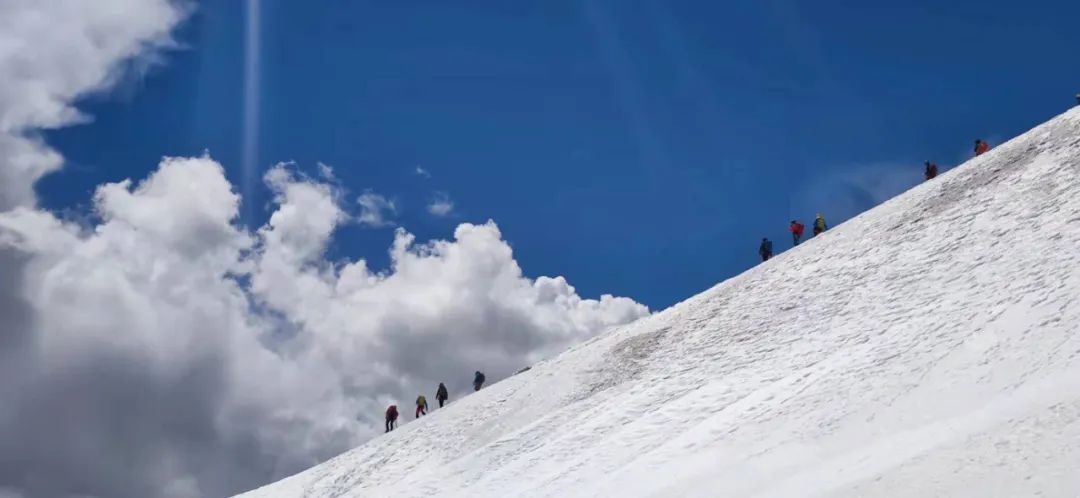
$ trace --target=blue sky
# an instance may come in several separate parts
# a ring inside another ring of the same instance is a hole
[[[656,309],[670,305],[755,264],[757,242],[765,235],[787,248],[786,221],[824,213],[833,225],[920,180],[922,160],[933,159],[946,169],[966,157],[976,136],[1000,142],[1068,108],[1080,86],[1078,3],[1064,2],[1019,5],[1013,2],[892,2],[881,6],[834,2],[577,1],[519,2],[293,2],[262,0],[257,165],[261,172],[276,162],[293,160],[312,173],[319,161],[330,165],[353,197],[369,189],[397,200],[400,211],[394,221],[423,239],[448,237],[458,222],[496,220],[528,276],[565,275],[586,297],[606,293],[632,297]],[[108,95],[89,98],[81,105],[95,121],[47,133],[46,139],[66,156],[68,167],[38,183],[46,207],[79,209],[99,183],[145,176],[163,155],[196,155],[207,149],[226,166],[234,185],[243,185],[244,13],[241,1],[204,1],[178,35],[187,48],[170,54],[164,64]],[[394,229],[350,226],[342,230],[330,251],[384,267]],[[265,220],[268,191],[259,187],[245,209],[251,225]],[[442,192],[456,204],[448,218],[429,215],[424,206]],[[417,165],[432,173],[429,179],[415,174]]]

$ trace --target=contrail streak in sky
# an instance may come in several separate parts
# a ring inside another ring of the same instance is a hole
[[[243,221],[252,222],[253,190],[257,176],[259,133],[260,65],[261,45],[260,22],[260,0],[246,0],[246,18],[244,56],[244,76],[242,155],[242,185]]]

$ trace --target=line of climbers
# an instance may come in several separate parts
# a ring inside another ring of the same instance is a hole
[[[934,163],[930,161],[924,161],[924,176],[926,180],[934,179],[938,173],[938,166]],[[991,148],[987,142],[976,138],[974,146],[974,153],[976,157],[988,151]]]
[[[387,409],[385,413],[385,432],[390,432],[395,428],[399,414],[396,404],[391,404]],[[428,404],[425,396],[421,394],[416,400],[416,408],[414,417],[418,418],[427,414],[428,410]],[[440,382],[436,392],[436,399],[439,403],[439,407],[442,408],[449,398],[448,391],[444,383]],[[473,386],[475,391],[479,391],[482,387],[487,377],[480,371],[476,371],[474,377]]]
[[[793,241],[793,245],[798,246],[805,231],[805,226],[797,220],[791,220],[788,231],[792,234]],[[759,248],[759,254],[764,262],[768,260],[773,256],[773,243],[767,238],[763,238]],[[821,234],[829,228],[822,214],[818,213],[812,225],[812,232],[814,236]]]
[[[792,220],[789,226],[789,231],[793,237],[793,246],[797,246],[801,241],[805,229],[804,225],[800,223],[796,220]],[[758,251],[762,261],[767,261],[774,255],[773,248],[773,243],[767,238],[763,238]],[[938,166],[929,160],[924,162],[924,176],[926,180],[934,179],[938,174]],[[815,236],[827,230],[827,225],[822,215],[818,213],[813,224],[813,235]],[[975,156],[981,155],[990,149],[990,145],[985,141],[981,139],[976,139],[974,145],[974,152]],[[1080,93],[1077,97],[1078,104],[1080,104]]]
[[[791,220],[788,231],[792,234],[793,246],[799,246],[806,227],[796,220]],[[385,412],[386,432],[392,431],[396,426],[398,415],[397,405],[391,404]],[[759,254],[763,261],[768,261],[773,255],[773,243],[767,238],[763,238],[759,248]],[[819,235],[829,229],[822,214],[818,213],[812,225],[813,236]],[[428,406],[425,396],[419,395],[416,401],[415,419],[427,414]],[[928,160],[924,164],[924,176],[927,181],[935,178],[938,174],[938,165]],[[440,382],[435,395],[441,409],[448,400],[448,392],[444,384]],[[974,151],[975,157],[981,155],[990,149],[990,145],[982,139],[976,139],[974,143]],[[485,380],[485,374],[476,370],[473,385],[475,391],[479,391]],[[1078,106],[1080,104],[1080,92],[1076,96]]]
[[[793,246],[798,246],[801,241],[806,227],[796,220],[791,220],[788,231],[792,234]],[[386,432],[389,432],[395,428],[398,416],[397,405],[391,404],[385,412]],[[773,255],[773,243],[767,238],[763,238],[759,248],[759,254],[763,261],[768,261]],[[813,236],[819,235],[827,230],[828,226],[822,214],[818,213],[812,225]],[[924,162],[924,176],[927,181],[935,178],[938,174],[938,165],[928,160]],[[416,401],[415,419],[427,414],[428,406],[425,396],[419,395]],[[448,400],[448,391],[444,384],[440,383],[436,392],[436,398],[441,409]],[[974,151],[975,157],[981,155],[990,149],[990,145],[982,139],[976,139],[974,143]],[[475,391],[479,391],[486,379],[482,372],[476,370],[473,385]],[[1077,104],[1080,105],[1080,92],[1076,96]],[[527,366],[522,371],[528,370]]]

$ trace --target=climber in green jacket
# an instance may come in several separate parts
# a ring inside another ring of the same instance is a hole
[[[813,226],[813,233],[815,236],[827,230],[827,225],[825,220],[823,216],[819,213],[814,221]]]

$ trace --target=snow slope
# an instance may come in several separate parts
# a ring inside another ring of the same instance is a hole
[[[665,311],[595,339],[447,407],[303,473],[243,495],[250,498],[317,497],[523,496],[718,497],[869,496],[1080,497],[1080,109],[1075,109],[792,250]]]

